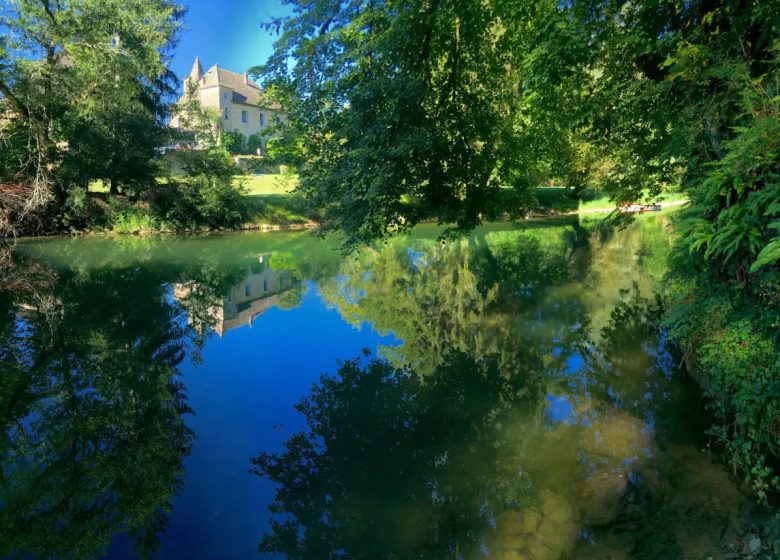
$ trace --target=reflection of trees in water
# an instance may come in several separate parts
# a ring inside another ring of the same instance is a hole
[[[478,356],[496,355],[511,363],[518,340],[535,337],[528,323],[542,319],[522,313],[533,307],[546,290],[570,279],[579,266],[571,266],[578,257],[568,243],[578,235],[574,229],[562,229],[545,233],[549,237],[520,232],[495,232],[478,242],[460,241],[443,244],[432,242],[401,240],[365,250],[356,258],[345,260],[338,276],[321,288],[327,300],[336,307],[345,319],[355,325],[368,320],[380,333],[392,333],[403,342],[400,347],[382,349],[397,364],[410,364],[421,372],[432,370],[446,353],[455,350]],[[577,301],[569,300],[547,311],[546,322],[558,314],[567,315],[566,324],[580,324],[581,310]],[[578,337],[562,332],[556,343],[557,348],[566,347]],[[540,348],[550,361],[557,361],[551,348]]]
[[[11,273],[28,282],[3,283],[0,343],[0,417],[2,421],[0,496],[0,555],[85,558],[101,556],[115,534],[126,533],[141,551],[153,549],[183,475],[182,459],[189,451],[193,436],[182,421],[182,414],[189,411],[177,368],[195,334],[187,329],[179,307],[169,302],[159,277],[139,269],[101,270],[83,274],[55,273],[43,265],[17,257]],[[49,282],[33,282],[45,271]]]
[[[397,365],[410,364],[421,372],[432,369],[446,352],[457,350],[478,356],[496,354],[511,362],[515,340],[528,338],[549,343],[538,347],[554,369],[565,369],[566,359],[585,350],[578,347],[588,326],[604,327],[621,290],[638,281],[643,292],[648,294],[662,272],[668,243],[661,218],[652,215],[640,219],[618,234],[604,225],[562,222],[561,226],[538,229],[488,232],[471,239],[446,243],[404,238],[362,250],[356,257],[343,260],[338,274],[320,287],[326,299],[353,325],[366,321],[383,334],[393,333],[401,342],[400,346],[382,349],[382,353]]]
[[[705,416],[696,406],[701,397],[693,384],[683,383],[677,370],[681,361],[660,326],[664,310],[663,299],[657,295],[645,296],[635,282],[631,289],[621,290],[621,299],[612,309],[608,323],[601,330],[598,341],[585,366],[583,376],[589,381],[588,390],[593,401],[601,404],[601,408],[613,408],[623,410],[642,420],[656,432],[663,431],[665,437],[675,437],[671,425],[678,431],[681,425],[690,427],[685,432],[688,437],[695,432],[703,433]],[[681,407],[682,400],[689,402],[689,406]]]
[[[291,438],[281,454],[261,453],[254,469],[280,486],[270,510],[278,515],[260,548],[295,558],[413,558],[464,557],[559,559],[565,557],[601,558],[632,553],[638,558],[696,556],[714,550],[737,522],[741,500],[729,486],[729,505],[709,503],[728,481],[724,471],[705,461],[678,426],[690,411],[683,386],[671,374],[673,365],[658,326],[660,302],[643,297],[640,287],[618,293],[664,253],[652,236],[663,234],[644,225],[630,232],[621,243],[572,230],[534,242],[525,234],[487,235],[481,243],[411,244],[392,243],[362,252],[358,259],[343,262],[339,277],[322,289],[327,299],[351,322],[369,321],[381,332],[392,332],[404,342],[385,361],[345,362],[336,376],[325,376],[298,408],[307,418],[307,429]],[[567,397],[572,405],[571,418],[552,418],[540,395]],[[599,332],[588,328],[595,301],[599,304]],[[579,538],[583,530],[596,539],[597,546]],[[602,288],[593,284],[595,278],[612,275]],[[683,480],[697,492],[684,492],[675,480]],[[613,268],[593,273],[591,262]]]
[[[423,379],[410,370],[397,369],[382,360],[343,362],[336,376],[324,375],[319,384],[297,407],[306,417],[308,429],[290,438],[282,454],[261,454],[255,461],[255,471],[280,485],[271,509],[280,515],[261,547],[263,551],[284,553],[291,558],[388,558],[448,558],[478,554],[484,531],[492,524],[492,512],[524,498],[524,481],[516,475],[522,463],[515,427],[540,405],[540,393],[532,371],[500,369],[495,359],[477,360],[458,352],[449,356]]]
[[[8,259],[0,280],[0,404],[3,434],[0,444],[0,556],[85,558],[101,556],[117,534],[126,535],[141,552],[153,550],[183,478],[183,462],[195,437],[186,427],[182,415],[190,411],[177,367],[188,354],[195,361],[209,332],[193,325],[209,325],[214,319],[210,310],[248,275],[268,267],[268,263],[238,264],[231,266],[210,265],[88,268],[77,273],[67,269],[58,272],[19,253]],[[171,285],[184,278],[199,287],[182,300],[170,297]],[[278,259],[279,269],[297,283],[286,290],[294,293],[300,284],[291,259]]]

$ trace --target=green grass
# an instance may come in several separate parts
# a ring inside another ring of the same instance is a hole
[[[88,188],[88,192],[108,193],[109,189],[108,185],[101,180],[96,180],[89,183]]]
[[[235,175],[234,180],[235,184],[243,182],[247,195],[283,195],[288,194],[297,186],[298,180],[297,175],[293,174],[276,174],[242,175]],[[108,185],[101,180],[94,180],[89,185],[89,192],[108,192]]]
[[[570,190],[564,187],[539,187],[535,193],[542,209],[560,212],[589,211],[601,209],[612,210],[615,205],[606,195],[598,194],[582,200],[573,197]],[[687,200],[686,196],[680,193],[672,192],[664,192],[652,202],[669,202]],[[640,203],[645,201],[638,200]]]
[[[249,195],[245,197],[249,210],[249,224],[260,225],[276,225],[283,226],[307,223],[311,221],[303,213],[300,202],[297,198],[286,194],[280,195]]]
[[[286,226],[306,223],[310,221],[303,213],[301,201],[292,193],[299,182],[296,174],[277,174],[239,175],[234,177],[235,184],[243,183],[249,214],[247,225],[265,226]],[[129,232],[154,230],[160,226],[151,217],[141,212],[128,210],[116,214],[112,226],[113,231],[122,233]],[[108,185],[98,180],[89,184],[89,191],[95,193],[108,193]]]
[[[256,225],[276,225],[285,226],[306,223],[310,221],[304,214],[303,206],[300,199],[293,193],[298,183],[298,176],[293,174],[263,174],[259,175],[237,176],[236,181],[242,182],[245,190],[245,199],[249,207],[249,223]]]
[[[297,186],[298,180],[297,175],[291,174],[280,174],[243,175],[234,177],[236,182],[243,182],[247,195],[259,196],[268,195],[288,195]]]

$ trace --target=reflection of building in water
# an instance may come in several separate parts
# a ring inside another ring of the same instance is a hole
[[[262,266],[261,271],[251,271],[237,284],[231,287],[221,303],[208,307],[209,324],[221,337],[227,332],[245,325],[252,326],[254,319],[259,315],[278,304],[281,299],[292,287],[295,281],[290,271],[275,271],[265,262],[267,255],[262,255],[258,258]],[[198,283],[192,281],[174,284],[173,295],[178,300],[185,300],[198,290]],[[203,328],[203,322],[190,313],[188,321],[199,329]]]

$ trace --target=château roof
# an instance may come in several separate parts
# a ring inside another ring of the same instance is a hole
[[[275,103],[270,103],[265,99],[259,86],[245,75],[224,69],[214,65],[207,71],[203,75],[200,81],[200,87],[204,88],[220,86],[233,90],[233,102],[238,103],[265,107],[271,109],[277,110],[281,108],[279,104]]]

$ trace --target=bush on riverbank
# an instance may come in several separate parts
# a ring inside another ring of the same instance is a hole
[[[63,215],[63,224],[69,231],[112,231],[118,233],[131,233],[173,231],[197,231],[240,227],[250,215],[242,180],[235,181],[236,168],[226,151],[218,147],[207,150],[187,152],[182,159],[184,176],[161,177],[155,186],[139,197],[110,196],[104,192],[84,193],[66,206]]]
[[[734,468],[764,498],[780,489],[780,264],[778,252],[780,245],[780,185],[777,181],[780,158],[774,140],[780,132],[780,109],[771,106],[761,113],[749,113],[745,124],[724,146],[723,159],[708,167],[690,191],[691,203],[681,214],[677,224],[678,242],[671,263],[670,288],[672,299],[667,318],[671,335],[687,351],[695,374],[703,386],[716,420],[711,432]]]
[[[232,228],[241,225],[248,213],[243,198],[243,187],[241,183],[234,183],[233,178],[236,173],[236,167],[227,151],[221,148],[213,148],[207,150],[187,152],[182,162],[186,177],[180,180],[170,179],[167,183],[152,191],[149,201],[152,211],[171,229],[178,231],[188,231],[202,229]]]
[[[777,462],[780,455],[780,326],[780,275],[775,271],[757,279],[751,292],[747,293],[732,282],[723,282],[702,272],[692,278],[675,275],[670,283],[671,299],[666,318],[671,337],[679,342],[686,351],[691,369],[703,387],[716,421],[711,430],[715,442],[723,448],[735,472],[741,472],[762,499],[780,489]]]

